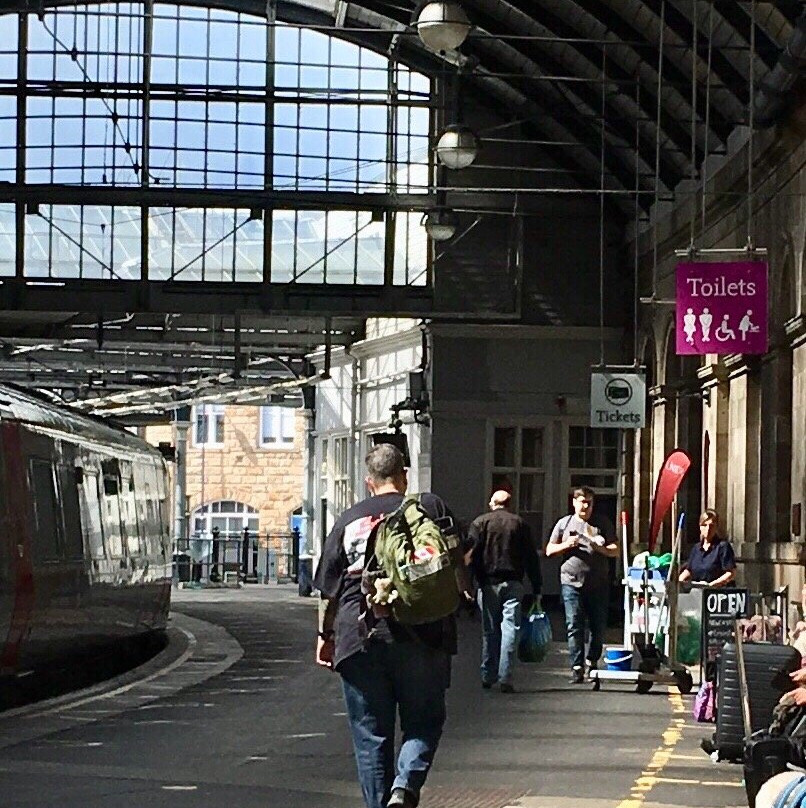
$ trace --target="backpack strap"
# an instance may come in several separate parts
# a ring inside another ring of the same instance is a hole
[[[454,520],[450,514],[444,501],[438,495],[433,495],[439,512],[436,517],[430,515],[422,502],[423,493],[419,493],[411,496],[412,499],[416,499],[422,512],[437,525],[441,532],[449,550],[454,550],[459,547],[459,536]]]
[[[562,529],[561,539],[564,539],[565,537],[566,532],[570,523],[570,522],[574,515],[572,514],[567,517],[565,524]]]

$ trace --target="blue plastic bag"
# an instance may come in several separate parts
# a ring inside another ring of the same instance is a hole
[[[548,617],[536,602],[530,609],[522,621],[521,632],[518,648],[518,656],[521,661],[527,663],[536,663],[541,662],[546,658],[552,639],[551,625]]]

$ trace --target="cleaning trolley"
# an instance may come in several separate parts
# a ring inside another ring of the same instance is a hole
[[[671,554],[653,562],[648,555],[644,555],[642,566],[630,566],[628,559],[627,515],[623,512],[621,516],[623,572],[624,632],[622,648],[607,648],[605,656],[606,669],[591,670],[593,689],[598,690],[607,682],[634,684],[637,692],[647,694],[654,684],[675,685],[684,695],[692,691],[693,679],[686,667],[678,662],[676,657],[677,635],[676,619],[678,586],[677,577],[683,534],[684,514],[680,515]]]

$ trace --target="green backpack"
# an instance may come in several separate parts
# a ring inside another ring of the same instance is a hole
[[[398,596],[391,602],[392,617],[402,624],[414,625],[433,622],[452,614],[458,606],[458,588],[452,551],[457,541],[445,537],[439,527],[423,508],[418,497],[410,496],[404,499],[399,508],[379,522],[375,539],[374,554],[378,564],[391,579]]]

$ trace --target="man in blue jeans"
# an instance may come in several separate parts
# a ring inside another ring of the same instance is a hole
[[[380,444],[367,454],[367,486],[371,496],[346,511],[338,520],[326,540],[314,581],[326,604],[322,614],[316,656],[317,663],[337,671],[342,680],[361,788],[367,808],[415,808],[439,743],[445,718],[445,693],[450,678],[450,656],[456,653],[456,625],[453,616],[437,622],[405,627],[389,618],[375,620],[370,630],[365,614],[361,580],[367,542],[374,525],[401,505],[408,483],[402,453],[391,444]],[[456,535],[454,520],[444,503],[434,494],[421,494],[420,503],[448,537]],[[395,766],[395,730],[397,712],[400,716],[402,742]]]
[[[513,677],[518,636],[521,623],[521,602],[524,594],[523,577],[529,575],[535,597],[540,594],[542,582],[539,558],[531,537],[529,527],[520,517],[510,511],[511,494],[503,489],[493,492],[489,505],[491,511],[475,519],[468,530],[468,540],[472,547],[472,567],[479,585],[479,604],[481,609],[483,630],[481,675],[482,687],[488,689],[498,681],[502,693],[514,693]]]
[[[573,514],[562,518],[556,523],[545,549],[546,557],[557,555],[563,556],[560,570],[561,590],[565,608],[568,644],[571,666],[571,683],[581,685],[590,674],[590,670],[596,668],[601,655],[607,618],[609,594],[609,559],[617,556],[619,552],[612,523],[604,516],[594,513],[594,492],[585,486],[574,489],[572,494]],[[587,671],[583,666],[585,659],[585,641],[586,619],[590,630],[590,641],[587,657]]]

